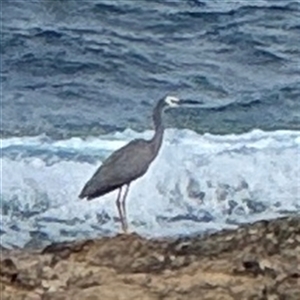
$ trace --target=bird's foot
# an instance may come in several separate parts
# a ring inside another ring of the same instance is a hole
[[[123,228],[123,234],[128,235],[130,234],[130,230],[129,232],[128,228]]]
[[[122,223],[122,230],[123,232],[121,233],[127,235],[131,233],[129,232],[127,224]]]

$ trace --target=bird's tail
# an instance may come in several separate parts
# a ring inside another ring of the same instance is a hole
[[[78,197],[81,199],[87,198],[85,199],[90,200],[96,197],[97,197],[98,193],[97,186],[93,180],[89,180],[83,188],[81,192]]]
[[[88,195],[88,186],[89,188],[88,182],[83,188],[78,197],[79,199],[83,199],[87,197]]]
[[[78,196],[79,199],[84,199],[86,196],[82,191]]]

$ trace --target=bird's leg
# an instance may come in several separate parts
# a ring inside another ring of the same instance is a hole
[[[122,213],[121,207],[120,196],[121,198],[122,187],[120,187],[119,190],[116,202],[116,204],[118,211],[120,219],[122,226],[123,231],[125,231],[125,227]]]
[[[126,207],[126,198],[129,190],[130,184],[128,184],[127,183],[126,188],[123,198],[122,203],[121,201],[122,208],[125,224],[125,230],[123,231],[127,232],[128,226],[127,220]]]

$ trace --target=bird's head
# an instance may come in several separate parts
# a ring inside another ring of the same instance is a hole
[[[168,95],[167,95],[164,100],[166,104],[170,107],[177,107],[179,105],[180,99],[176,97]]]
[[[171,108],[175,107],[184,106],[196,105],[203,104],[203,102],[194,100],[186,100],[180,99],[174,96],[167,95],[164,99],[165,104],[167,107],[171,107]]]

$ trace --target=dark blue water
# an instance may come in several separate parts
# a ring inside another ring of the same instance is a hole
[[[205,108],[189,111],[171,111],[166,117],[167,126],[191,128],[199,132],[224,133],[241,133],[257,127],[264,130],[287,129],[300,129],[300,1],[265,0],[255,1],[202,1],[196,0],[176,1],[127,0],[77,1],[66,0],[54,1],[22,1],[2,0],[1,5],[2,41],[1,45],[2,119],[2,133],[3,137],[40,135],[44,133],[53,138],[94,135],[130,128],[137,130],[151,128],[150,110],[156,100],[169,92],[182,97],[205,100]]]

